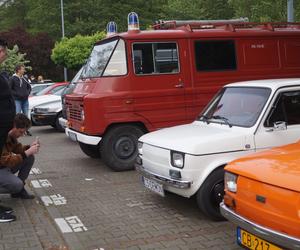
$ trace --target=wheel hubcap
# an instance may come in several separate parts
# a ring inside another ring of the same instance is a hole
[[[221,203],[224,195],[224,182],[219,182],[221,183],[217,183],[213,188],[212,193],[212,198],[217,205],[219,205],[220,201]]]
[[[131,138],[127,137],[121,137],[115,144],[115,152],[117,156],[118,157],[122,159],[126,159],[133,155],[135,153],[136,149],[135,143],[134,142]]]

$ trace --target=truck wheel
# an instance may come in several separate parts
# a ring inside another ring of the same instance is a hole
[[[59,121],[59,118],[62,117],[62,113],[60,112],[57,116],[55,122],[55,129],[60,132],[64,132],[66,130],[60,125]]]
[[[138,138],[144,134],[141,128],[131,125],[123,125],[121,126],[117,126],[112,128],[105,134],[101,144],[101,152],[102,158],[105,164],[115,171],[122,171],[134,169],[134,165],[136,157],[138,153],[137,146]]]
[[[100,152],[99,151],[98,146],[86,144],[81,142],[79,142],[79,145],[82,151],[88,156],[92,158],[101,158]]]
[[[199,208],[200,208],[204,215],[215,221],[218,221],[225,220],[223,216],[221,215],[219,205],[222,200],[223,200],[224,194],[224,171],[223,167],[219,168],[211,173],[204,182],[201,186],[197,193],[197,203]]]

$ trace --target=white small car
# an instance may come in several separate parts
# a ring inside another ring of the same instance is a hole
[[[52,103],[50,102],[61,100],[61,96],[59,95],[42,95],[40,96],[34,96],[30,98],[29,99],[29,104],[28,117],[30,117],[31,113],[33,110],[33,108],[39,105],[47,103]]]
[[[34,107],[31,113],[31,118],[32,120],[35,125],[50,125],[60,132],[64,132],[64,127],[60,126],[59,120],[62,116],[62,104],[61,99],[42,104]]]
[[[198,204],[203,213],[214,220],[220,220],[224,218],[220,215],[219,204],[223,200],[224,188],[224,166],[229,162],[239,157],[256,151],[297,141],[300,137],[300,79],[273,79],[267,80],[252,81],[230,84],[223,87],[194,122],[190,124],[163,129],[143,135],[139,140],[138,146],[139,150],[139,155],[136,161],[136,169],[141,173],[144,185],[154,192],[164,196],[166,190],[185,197],[196,195]]]

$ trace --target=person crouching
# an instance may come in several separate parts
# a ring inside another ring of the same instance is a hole
[[[26,132],[31,126],[31,122],[25,114],[20,113],[15,116],[14,120],[14,124],[13,128],[9,131],[6,143],[3,149],[2,154],[0,160],[0,187],[4,188],[10,193],[12,198],[32,199],[36,196],[28,193],[24,187],[25,186],[25,182],[29,175],[31,169],[34,163],[34,156],[39,150],[40,145],[39,141],[35,141],[30,145],[22,145],[18,140],[19,137],[23,136]],[[15,175],[17,172],[17,176]]]

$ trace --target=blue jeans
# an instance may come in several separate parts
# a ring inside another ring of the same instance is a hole
[[[26,100],[15,100],[16,112],[17,113],[22,113],[29,117],[28,111],[29,107],[29,104],[28,99]]]

